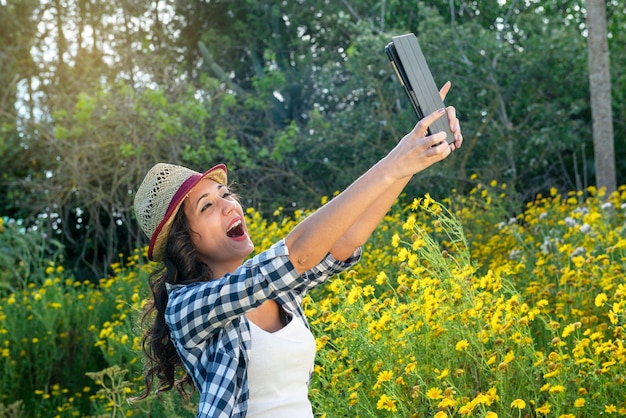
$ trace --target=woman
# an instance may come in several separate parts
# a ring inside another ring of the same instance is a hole
[[[313,417],[311,406],[307,396],[308,384],[315,356],[315,340],[308,327],[301,305],[302,299],[307,291],[356,263],[360,256],[360,249],[414,174],[445,158],[463,143],[460,128],[453,106],[427,115],[390,152],[340,194],[300,223],[283,239],[264,252],[246,261],[254,248],[246,228],[242,207],[227,185],[227,171],[225,165],[218,165],[203,173],[168,164],[158,164],[151,169],[138,190],[135,200],[135,210],[140,226],[150,239],[149,258],[162,262],[162,268],[151,277],[151,288],[154,299],[144,318],[154,318],[154,322],[144,336],[144,350],[150,359],[145,376],[146,390],[138,399],[144,398],[152,391],[155,375],[158,380],[156,391],[160,392],[189,384],[201,392],[197,417]],[[447,112],[455,139],[449,146],[444,133],[427,135],[429,125]],[[181,365],[186,369],[185,379],[175,382],[175,376]],[[447,82],[440,93],[444,98],[451,86]]]

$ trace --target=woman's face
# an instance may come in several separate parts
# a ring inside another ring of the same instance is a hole
[[[184,202],[183,209],[188,220],[192,235],[193,243],[198,253],[199,260],[207,264],[215,278],[221,277],[228,273],[232,272],[243,263],[244,259],[253,251],[254,246],[248,235],[241,205],[226,187],[210,179],[204,179],[192,188]]]

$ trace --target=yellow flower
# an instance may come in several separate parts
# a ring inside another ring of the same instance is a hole
[[[467,340],[463,339],[456,343],[455,348],[458,351],[462,351],[466,350],[469,346],[469,344]]]
[[[550,393],[561,393],[565,392],[566,388],[564,386],[560,385],[553,385],[549,390]]]
[[[498,417],[497,413],[490,411],[488,411],[485,416],[485,418],[498,418]]]
[[[584,264],[585,260],[585,258],[581,256],[576,256],[572,258],[572,261],[577,268],[581,268]]]
[[[413,213],[412,215],[408,216],[403,225],[402,224],[402,229],[410,231],[414,229],[416,221],[416,217]]]
[[[511,404],[511,408],[524,409],[526,406],[525,402],[521,399],[515,399]]]
[[[385,410],[394,412],[397,411],[397,408],[394,400],[386,395],[387,394],[382,394],[377,403],[377,409],[380,410]]]
[[[426,193],[422,202],[422,205],[426,210],[432,203],[436,203],[437,202],[433,199],[432,198],[429,193]]]
[[[440,373],[439,370],[435,369],[436,377],[439,380],[441,380],[445,378],[449,375],[449,370],[447,369],[442,370]]]
[[[399,245],[400,241],[400,237],[398,233],[394,233],[394,234],[392,237],[392,239],[391,244],[393,248],[397,248]]]
[[[459,409],[459,414],[464,415],[471,415],[472,412],[474,408],[474,404],[470,402],[470,403],[464,405],[460,408]]]
[[[613,413],[617,412],[617,409],[615,405],[611,404],[605,406],[605,412],[609,414],[613,414]]]
[[[442,392],[443,391],[439,388],[434,387],[429,389],[426,393],[426,397],[429,399],[435,400],[440,399],[443,397]]]
[[[479,393],[473,400],[474,405],[484,404],[487,405],[491,405],[492,403],[491,398],[485,394],[481,393]]]
[[[573,333],[575,329],[575,325],[573,324],[568,324],[563,330],[562,334],[562,338],[566,338],[567,337]]]
[[[455,407],[454,406],[456,405],[456,401],[453,398],[449,397],[444,397],[442,401],[438,404],[438,407],[442,409]]]
[[[377,381],[373,388],[373,389],[377,389],[380,385],[381,383],[390,381],[393,377],[393,371],[385,370],[378,374]]]
[[[607,295],[605,293],[601,293],[597,295],[595,299],[595,306],[598,307],[602,307],[608,299]]]
[[[407,364],[405,368],[405,374],[409,374],[415,370],[416,368],[416,363],[414,362],[410,362],[412,363]]]
[[[381,271],[376,277],[376,284],[378,285],[382,285],[387,283],[388,282],[388,278],[385,272],[383,271]]]
[[[426,245],[426,241],[424,239],[420,238],[416,238],[413,243],[412,242],[411,248],[413,251],[417,251],[418,250]]]
[[[374,286],[371,285],[367,285],[363,287],[363,295],[367,297],[368,296],[370,296],[374,294],[375,290]]]
[[[408,250],[406,248],[402,248],[398,251],[398,255],[397,256],[399,261],[402,262],[406,260],[408,258],[409,254]]]
[[[350,290],[347,297],[347,301],[349,304],[353,304],[357,301],[359,297],[362,292],[362,287],[353,285]]]
[[[489,405],[494,402],[499,400],[500,398],[497,394],[497,390],[494,386],[487,391],[487,395],[489,399],[489,403],[486,404]]]
[[[577,398],[574,402],[574,407],[579,408],[585,407],[584,406],[586,402],[584,398]]]
[[[547,402],[540,407],[536,409],[537,413],[544,415],[548,415],[550,413],[551,407],[549,403]]]

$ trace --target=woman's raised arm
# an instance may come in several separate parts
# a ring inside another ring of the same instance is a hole
[[[315,266],[329,251],[336,259],[344,259],[350,256],[358,246],[365,242],[382,219],[413,175],[446,158],[456,147],[460,146],[462,139],[454,109],[450,107],[447,112],[451,122],[451,128],[455,135],[455,142],[450,146],[445,140],[445,133],[437,133],[429,136],[425,136],[429,126],[446,112],[443,108],[425,117],[399,142],[395,148],[341,193],[294,228],[285,239],[292,262],[298,272],[303,272]]]

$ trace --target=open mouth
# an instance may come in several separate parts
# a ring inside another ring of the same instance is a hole
[[[237,220],[237,221],[230,225],[230,226],[226,233],[227,236],[232,238],[241,237],[245,232],[244,233],[243,223],[241,220]]]

